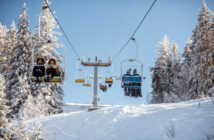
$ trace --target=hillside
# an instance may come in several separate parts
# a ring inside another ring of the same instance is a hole
[[[40,118],[39,121],[42,125],[42,130],[43,136],[45,140],[120,140],[143,140],[141,139],[150,140],[162,140],[166,139],[185,140],[205,140],[209,138],[214,140],[214,104],[213,100],[207,98],[200,100],[200,108],[197,100],[188,101],[186,102],[163,104],[157,104],[130,106],[106,106],[99,110],[92,112],[87,112],[88,105],[75,104],[69,103],[64,106],[64,113],[47,117]]]

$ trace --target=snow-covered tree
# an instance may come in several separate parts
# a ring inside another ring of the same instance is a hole
[[[0,23],[0,33],[1,31],[0,40],[0,60],[1,58],[0,63],[0,71],[3,75],[6,81],[8,81],[9,64],[11,58],[13,53],[13,47],[15,46],[16,42],[16,35],[17,31],[15,27],[15,23],[13,22],[12,21],[11,28],[9,31],[4,25],[3,27]]]
[[[186,42],[186,46],[183,54],[182,56],[184,57],[183,65],[184,64],[188,67],[190,67],[191,61],[191,59],[192,55],[191,57],[192,52],[191,51],[190,46],[192,46],[192,39],[188,39]]]
[[[204,56],[206,60],[205,71],[205,85],[204,83],[203,88],[206,92],[206,95],[210,96],[214,96],[214,13],[212,13],[212,22],[210,28],[209,26],[208,37],[209,41],[208,45],[208,49],[206,51]]]
[[[190,90],[189,95],[190,93],[191,98],[198,98],[203,96],[207,94],[206,92],[207,92],[203,85],[205,85],[204,84],[206,80],[206,76],[205,72],[208,66],[207,59],[207,50],[209,47],[209,36],[208,34],[210,26],[210,11],[207,7],[205,3],[203,1],[202,8],[198,17],[198,23],[196,27],[193,32],[192,40],[193,40],[191,47],[190,45],[191,53],[191,59],[190,70],[191,68],[190,77],[190,81],[189,79],[190,85]]]
[[[152,74],[152,87],[153,89],[152,94],[152,98],[151,102],[154,103],[172,102],[176,102],[180,101],[179,92],[179,88],[180,76],[181,66],[180,61],[181,57],[179,54],[178,49],[178,45],[175,43],[170,43],[168,37],[165,35],[162,40],[159,44],[160,48],[158,53],[158,57],[155,62],[155,66],[150,69],[153,73]],[[171,51],[170,52],[169,47],[171,47]]]
[[[5,78],[5,74],[8,67],[7,63],[9,51],[8,46],[9,42],[8,37],[8,29],[6,28],[7,27],[0,24],[0,71],[3,75]]]
[[[40,40],[40,44],[39,42],[35,47],[35,58],[41,57],[46,59],[47,61],[52,58],[56,59],[56,60],[59,64],[62,60],[60,56],[57,52],[55,48],[55,47],[59,47],[63,46],[59,43],[58,44],[58,39],[56,35],[60,34],[54,30],[58,28],[58,26],[54,18],[48,8],[46,2],[44,2],[43,5],[42,11],[43,13],[41,17],[40,29],[40,33],[34,35],[34,41],[37,42]],[[61,106],[62,106],[63,91],[59,83],[35,83],[33,84],[32,85],[32,91],[33,95],[38,95],[42,94],[44,97],[46,103],[47,111],[49,111],[45,114],[53,114],[62,112]]]
[[[8,112],[8,107],[6,105],[5,92],[4,94],[5,87],[4,85],[5,81],[2,75],[0,73],[0,139],[5,140],[9,140],[11,137],[11,130],[9,129],[8,120],[6,117]]]
[[[179,81],[177,82],[179,82],[177,91],[179,92],[179,96],[181,100],[189,100],[190,98],[188,93],[189,93],[190,86],[189,81],[190,72],[191,56],[191,51],[190,47],[192,44],[192,40],[190,39],[186,41],[186,46],[184,52],[182,56],[184,57],[183,63],[181,64],[180,71],[178,74],[179,79],[178,79]]]
[[[24,103],[23,112],[24,115],[22,116],[26,119],[24,120],[30,119],[34,117],[38,117],[46,115],[48,111],[47,109],[49,108],[46,107],[46,103],[43,95],[41,94],[37,95],[39,96],[28,95],[26,102]]]
[[[21,108],[19,112],[15,118],[13,118],[11,123],[10,124],[11,129],[13,133],[11,136],[11,139],[14,140],[43,140],[40,127],[41,126],[39,122],[32,122],[29,124],[30,123],[26,121],[30,118],[27,118],[32,116],[27,116],[30,114],[26,114],[26,108],[30,106],[26,106],[30,103],[25,102],[25,104],[23,108]],[[31,105],[32,109],[32,115],[34,110],[35,111],[34,107],[32,106]],[[29,97],[28,99],[34,99]],[[31,113],[29,112],[27,112],[27,113]]]
[[[179,72],[180,62],[181,56],[179,55],[178,46],[176,43],[174,43],[170,46],[172,46],[172,55],[173,53],[172,57],[173,65],[173,69],[177,72]]]
[[[41,133],[40,126],[39,122],[34,125],[29,125],[21,116],[17,119],[14,119],[12,123],[11,122],[11,126],[13,131],[13,135],[11,135],[11,139],[14,140],[43,140]]]
[[[173,90],[173,65],[172,58],[169,48],[170,43],[168,38],[166,35],[162,38],[164,39],[159,43],[160,47],[158,54],[158,57],[155,62],[155,66],[151,68],[152,74],[152,89],[153,87],[152,96],[152,103],[172,102],[174,101],[168,97],[173,95],[174,97]]]
[[[8,53],[9,55],[8,56],[10,57],[9,59],[10,61],[11,56],[12,58],[13,56],[13,49],[15,46],[17,42],[17,31],[16,26],[14,21],[12,21],[11,27],[8,33],[8,37],[9,43],[7,47],[8,49]],[[8,60],[8,64],[9,62]]]
[[[172,43],[171,45],[172,51],[172,55],[173,53],[172,58],[172,81],[173,81],[172,85],[173,83],[172,87],[173,93],[177,95],[178,97],[180,93],[179,89],[180,91],[180,79],[181,81],[180,77],[181,78],[179,74],[180,74],[181,70],[181,64],[180,62],[181,56],[179,55],[178,46],[176,43]]]
[[[27,18],[28,16],[26,10],[26,4],[24,4],[22,13],[20,15],[18,21],[18,27],[17,38],[17,42],[13,49],[13,56],[10,60],[10,72],[8,76],[9,79],[7,83],[7,88],[8,88],[7,92],[7,96],[9,100],[9,104],[11,108],[11,115],[13,114],[17,114],[21,108],[22,108],[24,103],[27,98],[27,96],[31,93],[29,85],[29,80],[30,72],[29,72],[31,64],[31,40],[30,33],[28,29],[29,25],[29,22]]]
[[[10,73],[10,61],[13,56],[13,49],[15,46],[17,42],[17,31],[16,26],[14,22],[14,20],[11,25],[11,27],[9,31],[8,32],[8,37],[7,39],[9,42],[7,46],[7,60],[5,61],[5,65],[8,66],[4,68],[8,68],[3,72],[4,73],[4,77],[6,81],[11,80],[9,79]],[[6,91],[10,91],[12,89],[8,89],[10,88],[7,84],[6,87]]]

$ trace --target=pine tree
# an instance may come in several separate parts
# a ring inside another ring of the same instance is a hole
[[[5,81],[2,75],[0,73],[0,139],[5,140],[9,140],[11,136],[11,130],[9,129],[8,120],[6,117],[8,112],[8,107],[6,105],[6,101],[4,92],[5,88],[4,85]]]
[[[172,44],[172,48],[173,58],[172,57],[173,65],[173,69],[177,72],[179,72],[180,62],[181,56],[179,54],[178,49],[178,45],[175,43]]]
[[[164,94],[167,85],[165,80],[162,80],[166,78],[166,71],[168,63],[169,58],[171,57],[170,54],[169,47],[168,49],[170,42],[169,44],[168,37],[166,36],[164,36],[163,41],[159,43],[160,47],[158,54],[158,57],[155,62],[155,67],[152,67],[150,70],[153,72],[152,77],[152,89],[153,87],[152,96],[152,103],[158,103],[164,102]]]
[[[59,47],[63,46],[59,43],[58,44],[58,39],[56,35],[60,34],[54,30],[58,28],[56,21],[50,12],[48,8],[42,8],[44,13],[41,17],[40,30],[40,37],[39,34],[34,35],[34,41],[39,41],[39,40],[43,43],[38,44],[35,48],[35,58],[41,57],[46,59],[47,60],[51,59],[52,58],[56,59],[56,60],[59,64],[62,60],[60,56],[55,49],[55,47]],[[47,111],[49,111],[45,114],[53,114],[62,112],[62,108],[61,107],[62,105],[63,91],[61,87],[58,83],[43,83],[37,84],[39,83],[34,83],[32,86],[33,95],[38,95],[42,94],[44,97],[46,103]],[[43,7],[47,7],[46,1],[45,3],[44,1]]]
[[[179,96],[180,92],[180,82],[181,78],[180,80],[181,76],[180,78],[181,67],[181,63],[180,62],[181,56],[179,55],[178,46],[176,43],[172,43],[171,47],[172,49],[172,55],[173,53],[172,58],[172,90],[175,95]]]
[[[178,87],[175,85],[178,84],[179,79],[179,75],[178,74],[180,70],[180,56],[178,53],[178,48],[177,44],[173,43],[170,43],[168,38],[166,35],[162,38],[164,39],[159,43],[160,47],[158,54],[158,57],[155,62],[155,67],[153,67],[150,69],[153,73],[152,74],[152,89],[153,87],[152,96],[152,103],[174,102],[180,101],[179,100],[178,93],[176,90]],[[169,49],[170,45],[172,48],[172,55]]]
[[[10,72],[8,77],[9,79],[7,83],[7,89],[8,87],[7,95],[9,100],[9,104],[11,108],[11,112],[10,115],[18,114],[20,109],[22,108],[24,103],[27,98],[27,96],[31,93],[29,85],[29,78],[30,74],[29,70],[31,65],[31,40],[30,33],[28,29],[29,25],[29,22],[27,18],[26,5],[27,4],[24,4],[22,13],[19,17],[18,22],[18,27],[17,38],[17,42],[13,49],[13,56],[10,60]]]
[[[186,42],[186,46],[183,54],[182,57],[184,57],[184,59],[183,64],[184,64],[188,67],[190,67],[191,61],[192,55],[191,57],[192,51],[190,48],[192,45],[192,41],[193,43],[192,39],[188,39]]]
[[[206,95],[209,96],[214,96],[214,13],[212,13],[212,22],[210,28],[209,26],[208,37],[209,41],[208,46],[208,48],[205,53],[204,57],[206,58],[205,77],[205,85],[204,83],[203,88],[206,92]]]
[[[8,49],[9,50],[7,46],[8,46],[9,42],[8,37],[8,29],[6,28],[7,27],[0,24],[0,71],[3,75],[5,78],[5,74],[8,67],[7,63],[8,57],[8,51],[9,53]]]
[[[190,70],[191,68],[190,77],[190,81],[189,79],[190,85],[190,91],[189,93],[192,99],[199,98],[205,95],[207,91],[203,88],[205,87],[203,86],[206,79],[205,71],[208,66],[206,55],[208,55],[206,53],[209,46],[209,42],[208,33],[210,25],[210,11],[207,7],[205,3],[203,1],[202,8],[198,17],[198,23],[196,27],[193,32],[192,40],[193,40],[192,44],[190,47],[192,53],[191,55],[191,59]]]
[[[7,48],[8,53],[7,57],[7,61],[5,61],[7,65],[7,68],[4,73],[5,80],[8,81],[10,80],[9,75],[10,77],[10,60],[12,59],[13,55],[13,49],[15,46],[17,42],[17,31],[16,26],[14,22],[14,20],[11,25],[11,27],[9,31],[8,32],[8,38],[9,42]],[[6,84],[6,91],[10,91],[11,90],[9,86],[9,85]]]
[[[44,99],[44,95],[43,97],[42,94],[37,95],[39,96],[28,95],[26,102],[24,103],[23,112],[24,115],[22,116],[26,119],[24,120],[30,119],[34,117],[38,117],[46,115],[48,111],[47,109],[49,108],[46,107],[46,103]]]
[[[190,87],[189,80],[190,70],[191,72],[190,68],[191,60],[192,56],[191,55],[192,53],[190,47],[192,44],[192,40],[190,39],[186,41],[186,46],[184,52],[182,56],[184,57],[183,63],[181,65],[181,69],[178,75],[179,75],[179,90],[178,88],[180,99],[183,100],[189,100],[190,98],[189,93],[188,95]]]
[[[13,49],[15,46],[17,42],[17,31],[16,26],[13,20],[11,26],[11,27],[8,33],[8,38],[10,41],[7,48],[8,48],[9,54],[10,59],[12,56],[13,58]]]
[[[40,124],[38,123],[35,124],[35,127],[33,124],[29,125],[23,118],[24,117],[20,117],[23,115],[19,115],[21,116],[17,119],[14,119],[11,125],[13,133],[13,135],[11,135],[11,140],[43,140],[42,137],[40,128]],[[21,111],[20,112],[21,114]]]

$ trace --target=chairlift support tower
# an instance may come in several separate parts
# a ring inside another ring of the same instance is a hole
[[[97,94],[97,90],[98,86],[96,85],[98,85],[97,81],[98,83],[98,67],[107,67],[111,66],[111,63],[110,58],[109,56],[108,62],[102,62],[102,61],[97,59],[97,55],[95,58],[95,61],[93,62],[85,62],[84,59],[81,61],[81,65],[86,66],[94,67],[94,78],[93,76],[94,80],[94,92],[93,103],[93,107],[88,109],[88,111],[91,111],[99,109],[99,107],[97,105],[97,101],[98,99]]]

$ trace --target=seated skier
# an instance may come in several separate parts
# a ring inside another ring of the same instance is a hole
[[[60,76],[60,72],[58,67],[57,66],[56,60],[54,59],[50,59],[48,63],[49,66],[46,71],[46,79],[45,77],[46,82],[50,81],[54,76]]]
[[[107,86],[105,84],[104,86],[103,89],[104,87],[104,92],[108,91],[107,90]]]
[[[130,87],[131,85],[131,83],[124,83],[123,88],[124,86],[124,92],[125,96],[129,96],[130,94],[131,89],[127,87]],[[129,76],[127,77],[131,77],[131,73],[130,75],[131,71],[131,68],[129,68],[125,74],[124,73],[123,77]]]
[[[132,83],[132,86],[135,87],[133,91],[131,96],[138,97],[142,97],[141,92],[141,82],[140,81],[137,83]],[[138,74],[136,69],[134,69],[133,72],[133,77],[140,77],[140,75]]]
[[[102,84],[100,84],[100,88],[103,92],[107,91],[107,86]]]
[[[109,82],[109,87],[112,87],[113,82]],[[111,76],[109,79],[113,79]]]
[[[45,68],[44,63],[45,65],[45,60],[42,58],[38,58],[36,62],[36,66],[34,66],[33,71],[33,75],[36,79],[35,78],[35,82],[41,82],[42,77],[45,76]]]

